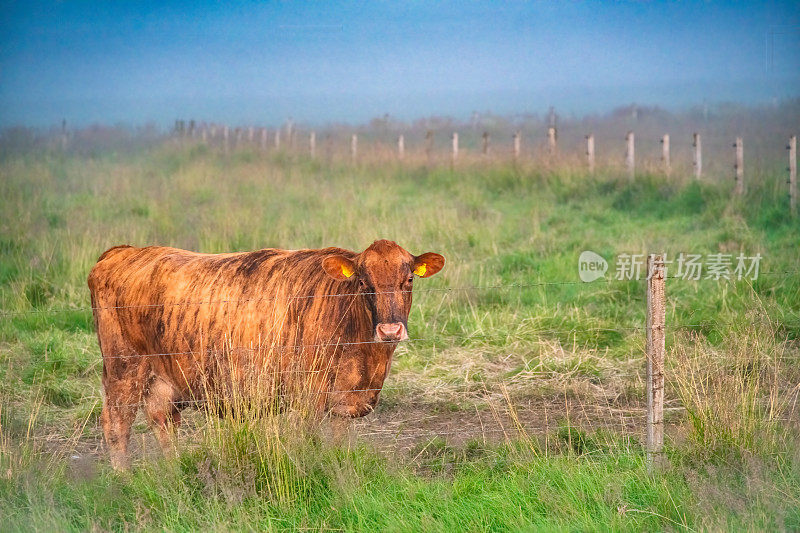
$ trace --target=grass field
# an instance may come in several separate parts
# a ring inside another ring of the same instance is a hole
[[[800,529],[800,449],[798,433],[800,378],[800,218],[790,217],[780,160],[750,172],[746,196],[733,199],[731,181],[716,175],[697,182],[683,176],[639,175],[631,184],[622,172],[606,171],[591,177],[578,168],[543,169],[527,164],[473,164],[454,169],[396,164],[328,165],[284,153],[260,154],[244,150],[225,156],[204,147],[168,144],[129,153],[64,154],[43,150],[0,159],[0,514],[3,530],[124,530],[269,529],[430,531]],[[391,238],[415,254],[436,250],[448,259],[441,275],[418,282],[408,331],[413,340],[399,348],[377,412],[349,427],[331,421],[299,431],[291,416],[216,421],[197,412],[180,432],[180,457],[162,459],[141,416],[135,430],[132,472],[115,474],[109,467],[98,426],[101,361],[90,314],[86,275],[100,253],[114,244],[161,244],[208,252],[333,246],[362,250],[377,238]],[[649,475],[644,461],[644,282],[610,279],[581,284],[576,263],[582,250],[593,250],[611,261],[616,254],[652,252],[762,256],[758,280],[667,280],[667,467]]]

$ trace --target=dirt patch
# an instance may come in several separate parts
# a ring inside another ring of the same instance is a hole
[[[430,442],[438,439],[455,448],[460,448],[472,443],[495,444],[527,437],[542,437],[555,434],[561,428],[569,426],[590,434],[601,430],[613,435],[640,438],[644,436],[645,414],[644,406],[636,404],[607,404],[589,403],[577,398],[552,396],[547,398],[538,397],[515,401],[513,408],[506,403],[491,401],[465,409],[456,408],[451,404],[410,403],[392,404],[377,409],[375,413],[359,420],[328,419],[322,422],[321,431],[324,438],[333,442],[365,443],[385,452],[405,457]],[[97,461],[106,461],[106,453],[99,427],[93,426],[78,440],[59,439],[53,434],[46,439],[44,449],[55,457],[59,456],[68,461],[70,474],[77,478],[89,478],[96,475]],[[162,455],[153,433],[142,423],[138,423],[131,439],[130,451],[134,463],[153,460]],[[178,436],[179,447],[188,447],[195,440],[205,415],[197,411],[187,409]]]
[[[544,436],[553,433],[562,427],[569,426],[591,433],[601,429],[623,436],[640,436],[644,434],[645,412],[643,406],[631,405],[623,406],[586,404],[574,399],[553,397],[532,399],[514,404],[514,408],[501,404],[490,404],[480,408],[476,406],[473,410],[454,410],[447,405],[431,409],[431,405],[394,407],[383,410],[379,408],[374,414],[351,423],[347,434],[352,438],[372,443],[383,449],[407,452],[432,439],[441,439],[450,445],[459,447],[471,442],[497,443],[529,436]]]

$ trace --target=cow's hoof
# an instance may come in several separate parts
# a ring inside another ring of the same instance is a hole
[[[110,458],[110,462],[113,469],[118,472],[124,472],[130,470],[130,461],[127,454],[116,454],[112,453]]]

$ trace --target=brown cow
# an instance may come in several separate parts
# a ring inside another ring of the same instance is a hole
[[[103,359],[104,406],[100,417],[114,468],[127,467],[130,429],[141,404],[164,449],[171,447],[174,427],[180,423],[180,409],[214,398],[215,406],[236,388],[246,389],[244,381],[271,394],[302,390],[315,392],[314,410],[347,417],[360,417],[372,411],[387,374],[397,342],[408,338],[406,328],[411,305],[413,276],[428,277],[442,269],[445,259],[435,252],[414,256],[390,240],[378,240],[361,253],[335,248],[296,251],[269,249],[243,253],[203,254],[173,248],[117,246],[102,254],[88,277],[96,328]]]

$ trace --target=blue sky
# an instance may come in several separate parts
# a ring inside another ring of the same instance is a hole
[[[73,124],[157,121],[164,125],[179,117],[243,123],[278,124],[290,116],[303,122],[360,121],[388,113],[405,120],[438,113],[466,118],[473,110],[502,113],[543,112],[551,105],[566,113],[600,112],[632,102],[676,108],[708,101],[763,102],[800,95],[800,2],[620,2],[616,3],[482,2],[72,2],[58,2],[3,2],[0,20],[0,127],[12,124],[49,125],[66,118]]]

